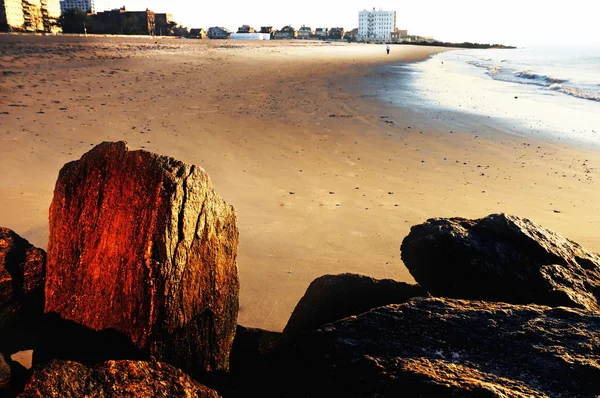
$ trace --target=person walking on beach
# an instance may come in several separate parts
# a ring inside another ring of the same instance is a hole
[[[390,52],[390,45],[388,44],[386,48],[387,54],[388,56]]]

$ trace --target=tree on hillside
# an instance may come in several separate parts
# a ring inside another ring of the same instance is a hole
[[[82,10],[76,8],[67,10],[62,14],[59,20],[59,24],[62,28],[64,33],[85,33],[85,26],[88,22],[88,16],[86,12]]]

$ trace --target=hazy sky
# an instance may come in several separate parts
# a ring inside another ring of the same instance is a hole
[[[217,25],[224,26],[232,30],[243,24],[259,27],[264,24],[278,28],[290,23],[297,28],[304,24],[313,28],[341,26],[347,29],[358,27],[358,12],[363,9],[380,8],[397,11],[398,29],[408,29],[409,34],[428,35],[444,41],[472,41],[522,45],[559,43],[600,44],[600,0],[496,0],[492,1],[478,0],[431,0],[379,1],[372,3],[367,1],[349,0],[246,1],[236,0],[212,1],[172,0],[168,1],[152,0],[96,0],[97,9],[124,6],[131,10],[142,10],[148,8],[156,12],[167,12],[172,14],[176,22],[188,27],[199,27],[206,28]]]

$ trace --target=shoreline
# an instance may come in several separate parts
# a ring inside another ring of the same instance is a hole
[[[458,130],[464,127],[456,120],[477,118],[482,124],[493,126],[512,136],[536,139],[576,148],[597,149],[600,142],[595,135],[594,127],[600,119],[595,117],[596,105],[593,101],[574,97],[561,92],[543,90],[539,85],[521,82],[519,83],[499,80],[485,74],[468,60],[484,58],[485,51],[460,49],[454,54],[439,53],[426,60],[414,64],[381,66],[373,74],[385,77],[384,82],[374,87],[380,91],[379,97],[381,101],[400,108],[416,108],[423,115],[431,114]]]
[[[46,247],[48,209],[59,168],[102,141],[127,140],[132,148],[141,148],[201,166],[208,172],[217,192],[237,210],[240,233],[238,264],[241,284],[239,324],[280,331],[309,283],[320,275],[350,272],[407,282],[414,281],[400,260],[399,245],[411,226],[435,216],[460,216],[474,218],[501,211],[531,219],[594,250],[600,249],[598,204],[594,204],[600,156],[583,150],[507,136],[497,137],[498,129],[467,118],[465,128],[449,134],[444,122],[404,109],[392,108],[355,93],[364,88],[364,74],[386,63],[421,59],[431,54],[434,48],[401,46],[389,58],[376,46],[272,42],[267,45],[239,42],[196,43],[190,40],[159,46],[137,40],[55,40],[53,46],[40,46],[44,36],[18,45],[19,58],[4,54],[0,57],[4,70],[10,61],[14,72],[0,80],[0,135],[3,141],[0,165],[6,176],[0,186],[0,224],[14,230],[38,247]]]

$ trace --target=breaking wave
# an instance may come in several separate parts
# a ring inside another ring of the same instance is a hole
[[[477,61],[467,61],[467,63],[473,66],[486,69],[486,74],[496,80],[521,84],[535,85],[547,88],[553,91],[560,92],[578,98],[595,101],[600,101],[600,93],[587,90],[569,84],[569,80],[535,73],[530,70],[515,70],[501,66],[488,64]]]

